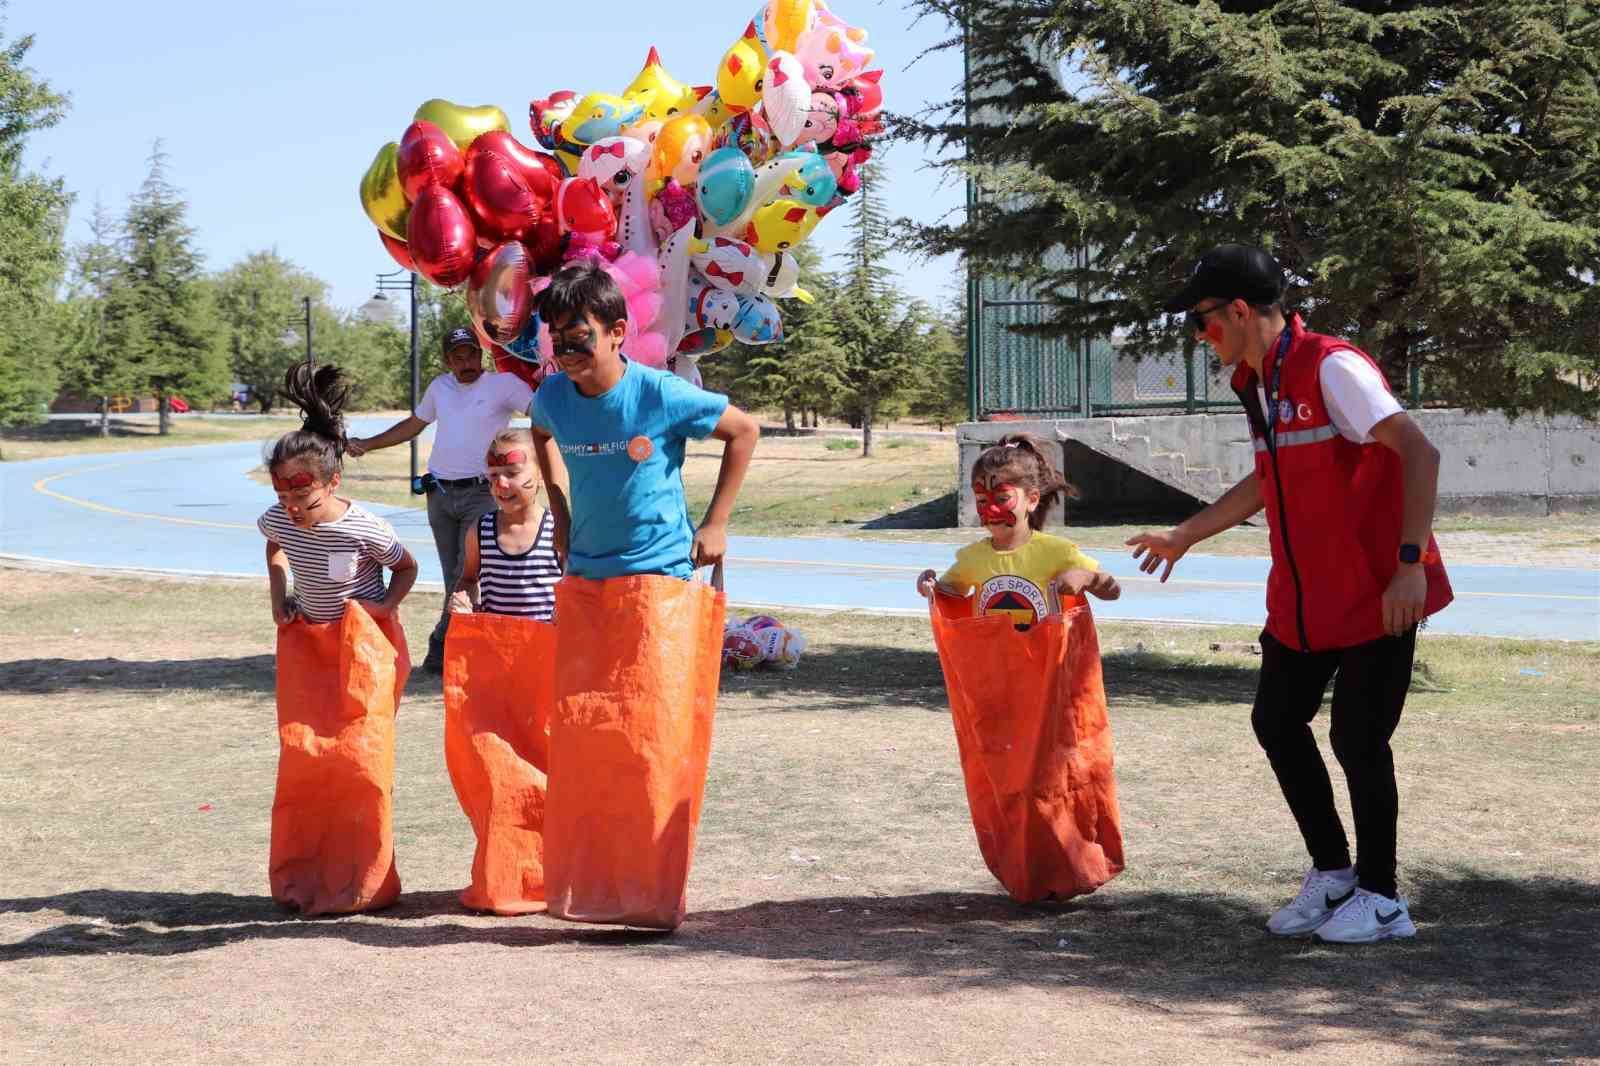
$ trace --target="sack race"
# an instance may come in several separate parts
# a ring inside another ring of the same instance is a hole
[[[543,838],[549,758],[549,730],[555,670],[556,630],[551,623],[504,615],[476,613],[451,616],[444,652],[445,750],[447,768],[458,799],[477,838],[470,885],[459,894],[464,906],[504,916],[545,910],[545,863]]]
[[[546,889],[550,915],[577,921],[671,929],[682,923],[686,910],[686,886],[706,777],[721,657],[726,596],[705,585],[666,576],[640,575],[596,581],[568,575],[556,586],[557,662],[545,831]]]
[[[396,900],[401,890],[393,850],[392,801],[396,712],[411,665],[399,617],[376,619],[356,603],[349,603],[340,621],[319,624],[298,620],[278,627],[276,688],[280,753],[272,813],[269,877],[273,899],[306,915],[347,913],[384,908]]]
[[[1090,893],[1123,870],[1124,859],[1113,770],[1113,757],[1097,636],[1088,603],[1079,598],[1022,632],[1005,615],[972,616],[972,602],[938,593],[931,604],[932,626],[948,694],[972,819],[983,859],[1011,897],[1023,903]]]

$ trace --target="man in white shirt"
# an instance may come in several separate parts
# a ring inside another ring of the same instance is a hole
[[[431,381],[413,414],[373,437],[350,439],[347,453],[355,456],[410,441],[430,424],[437,423],[434,444],[428,459],[427,511],[444,577],[445,607],[432,633],[423,670],[442,674],[444,641],[449,621],[449,594],[459,579],[466,535],[474,535],[478,518],[496,508],[486,479],[485,456],[494,435],[506,427],[513,416],[524,413],[533,399],[530,387],[513,375],[484,371],[482,350],[471,328],[461,327],[450,330],[443,340],[443,358],[448,372]]]

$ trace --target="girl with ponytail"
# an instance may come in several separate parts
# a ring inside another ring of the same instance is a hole
[[[1004,613],[1022,630],[1051,612],[1051,596],[1076,598],[1086,593],[1108,600],[1119,598],[1121,589],[1111,575],[1101,572],[1096,561],[1082,553],[1072,541],[1041,532],[1047,510],[1058,500],[1079,495],[1052,463],[1043,441],[1027,433],[1006,436],[979,455],[971,477],[979,517],[990,536],[961,550],[953,566],[940,577],[930,568],[917,577],[919,593],[930,598],[936,589],[963,597],[977,592],[977,614]]]
[[[286,393],[304,415],[301,429],[286,434],[273,443],[265,460],[279,502],[258,519],[258,527],[265,537],[273,617],[282,626],[299,616],[310,622],[332,622],[343,616],[347,602],[356,601],[378,619],[394,615],[417,577],[417,565],[388,522],[338,494],[347,439],[342,411],[352,386],[337,366],[326,365],[314,370],[297,362],[285,376]],[[385,586],[383,568],[392,569],[394,578]]]

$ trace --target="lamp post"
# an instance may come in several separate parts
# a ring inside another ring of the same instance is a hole
[[[410,295],[410,311],[409,318],[411,383],[410,398],[411,411],[415,411],[420,399],[420,367],[418,347],[419,335],[417,313],[417,274],[402,269],[376,275],[377,299],[387,299],[382,295],[388,291],[408,291]],[[410,442],[410,463],[411,491],[415,494],[420,494],[420,484],[417,441],[414,437]]]

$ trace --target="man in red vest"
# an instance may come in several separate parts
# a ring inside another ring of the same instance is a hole
[[[1298,314],[1284,315],[1282,269],[1260,248],[1230,243],[1206,251],[1167,311],[1187,311],[1189,328],[1215,350],[1246,410],[1255,450],[1255,471],[1211,504],[1167,533],[1145,532],[1127,541],[1146,574],[1165,566],[1162,582],[1190,547],[1266,509],[1272,556],[1260,675],[1251,721],[1313,859],[1298,894],[1267,921],[1271,933],[1354,944],[1415,935],[1415,927],[1396,883],[1397,790],[1390,743],[1408,692],[1418,626],[1453,597],[1431,533],[1440,454],[1396,401],[1374,360],[1348,342],[1308,331]],[[1360,864],[1354,866],[1326,767],[1310,727],[1331,680],[1334,684],[1330,740],[1349,787]]]

